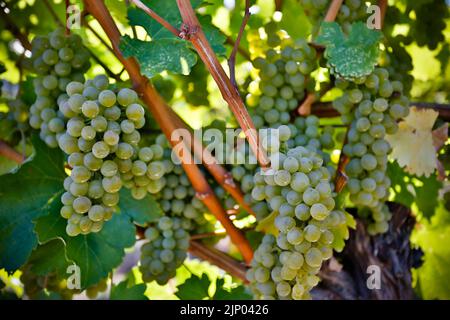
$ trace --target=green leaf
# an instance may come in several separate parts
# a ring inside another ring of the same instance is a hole
[[[442,182],[440,182],[434,174],[429,177],[418,177],[407,173],[399,166],[397,162],[390,162],[388,165],[387,175],[391,180],[391,187],[393,191],[393,201],[404,205],[410,208],[414,202],[416,204],[420,215],[428,219],[429,219],[433,216],[438,205],[439,191],[442,187]]]
[[[156,41],[142,41],[137,39],[133,39],[128,36],[123,36],[120,45],[120,49],[125,57],[129,57],[134,56],[140,63],[142,73],[150,78],[166,70],[179,74],[189,74],[191,67],[197,62],[197,56],[183,41],[175,39],[163,39]]]
[[[394,196],[393,201],[404,205],[407,207],[411,207],[411,206],[414,201],[414,196],[413,192],[415,187],[410,183],[405,181],[408,175],[398,164],[397,162],[389,162],[387,169],[387,175],[391,181],[391,187],[393,191]]]
[[[226,36],[217,28],[212,24],[212,18],[209,16],[198,16],[199,21],[205,34],[205,36],[216,55],[224,57],[227,51],[224,45],[226,40]]]
[[[162,39],[176,40],[182,43],[187,47],[190,47],[190,43],[186,41],[182,40],[175,36],[163,26],[149,16],[139,8],[130,7],[128,10],[128,18],[131,26],[142,26],[150,36],[153,42],[157,42]],[[143,3],[167,21],[174,27],[179,28],[183,23],[177,4],[175,0],[142,0]],[[222,56],[226,54],[226,49],[224,45],[226,38],[212,23],[210,16],[198,16],[198,18],[206,37],[216,54]],[[194,9],[199,7],[203,0],[192,0],[191,4]]]
[[[149,194],[142,200],[137,200],[132,197],[130,190],[126,188],[122,188],[120,192],[120,198],[119,207],[122,213],[129,216],[135,224],[143,225],[156,220],[164,215],[163,211],[156,200]]]
[[[223,287],[225,282],[223,278],[218,278],[216,281],[216,291],[212,299],[213,300],[250,300],[252,299],[252,295],[248,293],[245,287],[245,286],[240,285],[235,287],[231,289],[226,289]]]
[[[438,200],[439,198],[439,191],[442,187],[442,182],[438,180],[435,174],[434,174],[429,177],[421,177],[420,180],[423,184],[422,186],[415,186],[416,192],[416,196],[415,201],[420,213],[426,218],[429,219],[435,214],[435,211],[439,204]]]
[[[424,222],[420,227],[416,229],[412,237],[412,242],[419,245],[424,252],[424,262],[421,267],[417,269],[413,269],[413,273],[415,280],[415,286],[423,299],[450,299],[450,287],[447,280],[450,279],[450,245],[450,217],[448,211],[441,205],[437,211],[435,216],[431,219],[431,222]]]
[[[110,296],[110,300],[149,300],[144,294],[146,290],[146,285],[142,283],[142,284],[133,285],[129,287],[127,279],[116,285],[112,286]]]
[[[39,276],[43,276],[48,274],[52,272],[56,272],[60,277],[66,274],[67,267],[70,263],[67,261],[66,254],[65,245],[63,241],[59,239],[54,239],[42,245],[39,245],[32,253],[30,257],[26,263],[31,266],[30,271]]]
[[[176,293],[177,297],[182,300],[202,300],[209,297],[208,289],[211,283],[207,275],[206,274],[202,274],[201,278],[195,275],[193,275],[189,278],[182,284],[177,287],[178,291]]]
[[[371,30],[362,22],[358,22],[352,25],[350,33],[348,37],[345,36],[340,26],[335,22],[324,22],[321,26],[320,33],[316,41],[319,44],[326,45],[325,56],[328,60],[328,64],[331,72],[348,80],[352,80],[366,76],[372,73],[377,62],[379,54],[379,41],[383,34],[377,30]]]
[[[281,28],[288,31],[290,36],[294,39],[301,38],[307,38],[311,33],[312,27],[307,16],[306,16],[302,6],[298,4],[297,0],[284,0],[282,10],[283,15],[281,20],[279,23]]]
[[[81,273],[81,285],[83,289],[96,283],[107,276],[112,270],[120,264],[124,255],[124,249],[132,246],[135,242],[135,228],[126,214],[116,213],[110,221],[106,222],[100,232],[86,235],[80,235],[76,237],[69,237],[65,230],[67,221],[59,215],[59,210],[61,206],[60,201],[56,201],[52,206],[50,215],[37,219],[35,231],[39,236],[39,240],[42,242],[57,238],[63,239],[66,244],[66,257],[80,267]]]
[[[35,150],[35,156],[22,165],[18,171],[2,176],[0,186],[0,268],[4,268],[10,272],[17,269],[23,265],[37,244],[37,237],[33,230],[33,219],[43,216],[48,214],[49,201],[60,196],[65,175],[63,166],[64,160],[62,152],[58,149],[50,149],[37,137],[33,137],[33,143]]]

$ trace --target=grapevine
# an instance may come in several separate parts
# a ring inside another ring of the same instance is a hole
[[[416,299],[448,299],[448,291],[449,192],[449,36],[445,30],[450,20],[450,5],[445,1],[370,1],[354,0],[248,1],[219,1],[209,4],[189,0],[71,1],[1,1],[0,127],[0,299],[207,300]],[[183,308],[165,308],[166,315],[197,314],[193,303]],[[271,302],[264,302],[265,310],[271,312]],[[150,312],[159,307],[152,302]]]

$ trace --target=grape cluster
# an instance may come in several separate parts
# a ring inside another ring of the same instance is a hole
[[[60,95],[59,104],[61,112],[70,119],[67,123],[66,131],[59,136],[58,143],[60,148],[68,155],[68,163],[72,168],[70,176],[65,179],[64,184],[65,193],[61,197],[62,204],[61,215],[69,221],[66,230],[68,235],[73,236],[101,231],[103,223],[111,218],[115,207],[119,201],[119,192],[123,184],[122,179],[123,175],[130,172],[135,176],[140,176],[147,173],[147,166],[143,160],[135,160],[139,154],[138,144],[140,140],[140,134],[138,130],[145,124],[144,109],[138,102],[138,97],[135,91],[125,88],[120,90],[116,93],[107,89],[109,85],[108,78],[102,75],[87,81],[83,84],[79,82],[70,82],[66,88],[67,96]]]
[[[145,237],[147,241],[141,248],[141,263],[140,268],[144,281],[149,282],[155,280],[160,284],[164,284],[175,276],[176,270],[183,262],[186,257],[189,244],[190,235],[194,230],[199,233],[213,231],[212,226],[204,215],[206,209],[204,205],[195,195],[195,191],[181,166],[173,162],[171,158],[171,150],[165,137],[161,135],[156,138],[156,144],[162,151],[163,158],[161,171],[165,175],[154,185],[147,189],[159,203],[165,215],[156,223],[151,224],[145,231]]]
[[[145,282],[150,282],[156,280],[158,284],[162,285],[175,276],[176,270],[184,261],[187,256],[187,251],[189,244],[190,235],[188,230],[192,229],[192,224],[191,220],[183,217],[170,216],[166,215],[159,219],[158,223],[153,226],[147,228],[145,232],[145,238],[148,242],[143,245],[141,249],[140,271],[142,272],[142,277]]]
[[[344,0],[337,15],[336,20],[346,33],[350,31],[352,23],[357,21],[366,19],[368,15],[367,12],[367,1],[363,0]],[[330,0],[301,0],[300,3],[303,7],[306,14],[309,18],[313,25],[314,29],[313,33],[317,32],[320,25],[323,20],[331,2]]]
[[[20,280],[23,285],[24,293],[29,299],[45,299],[47,294],[51,293],[55,293],[59,295],[61,299],[67,300],[71,300],[74,294],[79,293],[79,291],[75,290],[69,289],[65,280],[59,276],[54,272],[44,275],[38,275],[32,271],[32,265],[26,264],[21,270]]]
[[[402,95],[403,87],[399,81],[390,81],[388,71],[378,67],[372,74],[365,79],[361,79],[358,84],[352,84],[338,79],[336,85],[344,90],[344,94],[333,102],[333,107],[341,113],[343,123],[350,125],[347,137],[348,141],[343,150],[344,154],[351,159],[345,169],[349,178],[347,186],[350,193],[350,200],[361,209],[364,215],[369,210],[374,223],[369,225],[368,231],[373,234],[386,232],[391,214],[384,203],[388,198],[391,181],[386,174],[388,158],[391,147],[385,139],[385,134],[393,134],[399,129],[396,121],[407,116],[409,112],[409,100]]]
[[[38,36],[33,39],[32,44],[32,50],[33,68],[37,75],[33,82],[36,95],[36,101],[30,108],[30,115],[29,122],[32,128],[40,130],[40,137],[50,147],[58,147],[58,137],[64,132],[65,126],[65,114],[58,109],[58,103],[60,95],[64,93],[67,85],[72,81],[84,82],[84,72],[90,67],[88,51],[83,47],[81,37],[73,34],[69,36],[65,36],[63,29],[58,29],[45,36]]]
[[[271,47],[265,54],[265,58],[256,58],[253,64],[259,71],[260,80],[254,82],[250,84],[249,89],[250,94],[247,97],[247,104],[251,107],[250,112],[256,128],[270,127],[275,128],[282,124],[288,124],[291,120],[290,112],[296,109],[301,101],[306,97],[306,91],[313,91],[315,84],[314,79],[309,76],[312,71],[316,69],[316,52],[314,48],[310,47],[304,38],[294,41],[290,38],[281,39],[277,32],[277,24],[271,23],[265,26],[268,34],[268,42]]]
[[[98,297],[99,293],[104,292],[107,290],[108,286],[108,280],[109,279],[106,278],[102,279],[97,283],[87,288],[86,288],[85,292],[87,297],[90,299],[95,299]]]
[[[255,253],[251,268],[247,275],[256,298],[261,299],[306,299],[310,298],[309,292],[319,281],[317,274],[321,268],[322,262],[332,257],[335,235],[346,238],[348,234],[346,216],[342,211],[336,209],[329,171],[323,164],[323,160],[319,154],[302,146],[290,148],[285,143],[292,136],[287,126],[279,128],[278,137],[269,135],[263,139],[263,146],[270,152],[271,168],[256,173],[254,177],[255,186],[252,191],[252,195],[255,200],[267,202],[275,215],[274,224],[278,236],[266,235]]]
[[[15,99],[13,100],[8,100],[7,105],[9,109],[7,118],[15,122],[15,126],[13,126],[23,132],[27,131],[30,128],[28,123],[29,115],[29,108],[23,100],[19,99]]]

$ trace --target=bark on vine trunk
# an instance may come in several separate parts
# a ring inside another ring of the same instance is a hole
[[[347,299],[400,300],[416,298],[412,285],[411,268],[418,268],[423,253],[419,250],[411,248],[409,239],[415,224],[415,220],[410,209],[398,204],[390,203],[389,206],[393,215],[389,231],[385,234],[372,237],[368,235],[367,231],[362,222],[358,221],[356,230],[352,230],[350,238],[347,242],[345,250],[327,263],[321,271],[320,276],[322,280],[320,284],[313,292],[313,299],[331,299],[336,300]],[[374,266],[380,270],[380,289],[368,289],[367,280],[370,275],[367,271],[369,266]]]

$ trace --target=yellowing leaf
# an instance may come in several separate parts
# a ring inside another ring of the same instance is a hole
[[[425,175],[427,177],[431,175],[437,168],[437,155],[433,141],[432,128],[439,114],[433,110],[427,109],[419,109],[412,107],[409,114],[403,121],[399,123],[399,128],[398,132],[392,135],[387,135],[386,140],[392,145],[392,157],[397,160],[400,166],[405,168],[407,172],[419,176]]]
[[[279,213],[277,211],[273,211],[272,213],[262,220],[260,221],[256,227],[256,231],[263,232],[267,234],[271,234],[275,236],[276,238],[278,235],[278,230],[275,226],[274,222]]]

